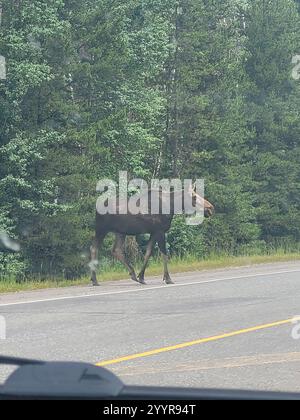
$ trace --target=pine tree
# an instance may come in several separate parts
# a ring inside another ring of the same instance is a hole
[[[183,1],[178,19],[177,28],[176,87],[171,103],[176,103],[176,110],[173,114],[173,119],[171,136],[176,139],[177,168],[181,177],[202,178],[206,179],[206,194],[216,204],[217,214],[212,223],[207,225],[202,231],[210,248],[233,250],[258,239],[259,230],[255,222],[255,211],[253,205],[253,198],[248,192],[251,176],[248,159],[249,151],[247,145],[247,139],[250,134],[247,126],[246,111],[244,98],[248,83],[245,67],[247,56],[244,31],[244,4],[220,1],[207,2]]]
[[[247,72],[251,82],[247,100],[250,119],[249,124],[253,134],[249,143],[251,151],[251,158],[253,166],[253,186],[251,191],[256,200],[256,205],[259,211],[258,220],[262,230],[262,238],[270,242],[292,242],[299,241],[299,229],[300,225],[299,212],[299,151],[300,125],[299,112],[300,106],[299,83],[292,78],[292,58],[298,50],[300,44],[299,15],[294,1],[286,0],[258,1],[254,0],[250,4],[247,16],[247,45],[250,55],[247,64]]]

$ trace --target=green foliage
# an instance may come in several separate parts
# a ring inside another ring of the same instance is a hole
[[[277,0],[273,2],[263,2],[255,1],[251,2],[248,12],[249,25],[247,29],[247,47],[250,53],[246,68],[251,84],[251,89],[248,94],[249,117],[249,124],[254,135],[249,139],[250,155],[255,169],[253,173],[253,193],[255,197],[255,204],[258,210],[257,220],[262,232],[262,239],[271,242],[275,239],[280,240],[286,239],[299,241],[299,199],[300,195],[299,170],[299,152],[300,122],[299,117],[300,95],[300,85],[291,78],[291,58],[299,48],[300,36],[299,15],[294,1]]]
[[[173,255],[182,257],[185,255],[193,255],[203,259],[207,252],[205,239],[203,233],[199,227],[196,228],[192,226],[187,225],[185,218],[178,216],[174,220],[172,226],[168,235],[168,242],[170,254]]]

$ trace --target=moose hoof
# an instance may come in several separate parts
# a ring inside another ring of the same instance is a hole
[[[171,285],[175,283],[170,279],[172,278],[164,278],[164,283],[167,285]]]
[[[139,283],[143,285],[146,285],[145,279],[143,277],[139,277]]]
[[[94,287],[100,287],[100,284],[97,282],[93,282],[92,285]]]

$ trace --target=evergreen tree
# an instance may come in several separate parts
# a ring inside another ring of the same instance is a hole
[[[292,58],[298,50],[300,43],[299,18],[295,2],[291,0],[276,0],[264,2],[254,0],[250,4],[247,15],[247,46],[249,53],[246,69],[251,82],[247,100],[248,113],[250,117],[249,126],[253,134],[249,141],[253,166],[253,184],[251,191],[258,209],[258,221],[262,230],[262,238],[270,242],[279,242],[283,240],[293,243],[299,240],[300,219],[299,206],[299,156],[300,121],[299,117],[300,101],[300,84],[292,78]]]

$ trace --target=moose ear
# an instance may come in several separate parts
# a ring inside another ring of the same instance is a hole
[[[189,194],[193,194],[194,190],[194,186],[192,182],[189,184],[188,190]]]
[[[189,191],[188,189],[189,194],[194,195],[196,191],[196,183],[192,183],[192,181],[189,185]]]

